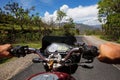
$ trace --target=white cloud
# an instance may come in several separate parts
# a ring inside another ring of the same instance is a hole
[[[96,17],[93,17],[89,18],[82,23],[84,24],[93,25],[97,25],[101,24],[98,20],[98,18]]]
[[[100,24],[97,17],[98,12],[97,5],[85,6],[79,6],[74,8],[70,8],[68,5],[64,5],[60,7],[60,11],[61,10],[67,14],[67,16],[73,18],[74,22],[77,22],[85,24],[92,25]],[[53,17],[55,22],[57,16],[56,11],[52,14],[48,14],[50,13],[46,12],[43,18],[45,21],[49,21],[51,17]]]
[[[48,23],[52,20],[51,19],[54,21],[56,21],[57,15],[57,11],[53,11],[55,12],[52,14],[50,14],[50,13],[46,11],[43,18],[42,19],[44,22]]]
[[[64,4],[61,8],[60,6],[60,10],[66,13],[69,9],[69,6],[65,5]]]

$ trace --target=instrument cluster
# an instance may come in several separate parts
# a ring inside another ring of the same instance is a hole
[[[63,43],[53,43],[47,47],[47,52],[52,53],[59,52],[57,53],[62,53],[66,54],[66,52],[70,50],[71,46],[68,45]]]

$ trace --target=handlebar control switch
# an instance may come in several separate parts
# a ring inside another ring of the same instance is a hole
[[[17,46],[13,48],[10,50],[10,52],[13,56],[20,57],[22,56],[23,57],[27,54],[29,54],[28,46]]]

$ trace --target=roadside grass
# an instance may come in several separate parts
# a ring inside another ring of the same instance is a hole
[[[41,48],[41,41],[32,41],[34,42],[30,42],[18,43],[13,44],[13,46],[17,46],[18,45],[23,46],[27,46],[35,48]]]
[[[41,48],[41,42],[40,41],[37,41],[33,42],[21,43],[12,44],[13,46],[13,47],[18,45],[23,46],[27,46],[35,48]],[[17,59],[14,57],[12,58],[4,58],[0,59],[0,65],[10,61],[13,60]]]
[[[120,38],[117,40],[111,40],[107,37],[106,37],[103,35],[92,35],[95,36],[100,39],[101,39],[112,42],[120,43]]]
[[[15,60],[16,60],[16,57],[12,57],[14,58],[6,58],[0,59],[0,65],[1,65],[10,61]]]
[[[120,43],[120,37],[117,42]]]

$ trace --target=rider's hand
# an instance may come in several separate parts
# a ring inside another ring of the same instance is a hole
[[[120,45],[112,43],[107,43],[100,45],[100,46],[99,50],[100,48],[100,53],[98,57],[98,58],[101,62],[110,63],[116,64],[120,64]]]
[[[3,44],[5,45],[0,45],[0,58],[11,57],[13,56],[9,53],[9,49],[11,49],[11,44]]]

